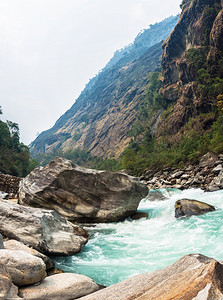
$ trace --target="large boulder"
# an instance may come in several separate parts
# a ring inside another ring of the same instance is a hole
[[[98,290],[99,286],[91,279],[83,275],[76,274],[72,273],[65,273],[61,274],[58,274],[47,277],[43,282],[38,285],[29,286],[21,289],[19,294],[22,298],[29,299],[37,300],[42,299],[59,299],[57,300],[64,299],[62,300],[75,299],[90,294]]]
[[[198,254],[190,254],[183,257],[173,264],[163,269],[152,272],[134,276],[124,281],[107,288],[103,289],[88,296],[82,297],[79,299],[84,300],[125,300],[129,299],[140,300],[156,300],[160,299],[165,300],[175,299],[188,300],[218,300],[223,299],[223,265],[211,258]]]
[[[46,267],[42,259],[38,258],[23,251],[11,250],[0,250],[0,263],[4,265],[9,273],[13,283],[17,286],[20,286],[32,284],[42,281],[46,276]]]
[[[21,181],[19,191],[19,203],[30,206],[54,209],[71,221],[84,222],[101,222],[118,221],[130,216],[136,212],[140,200],[146,196],[148,192],[148,188],[137,179],[126,174],[107,171],[100,171],[79,167],[72,162],[63,158],[57,157],[46,166],[37,168],[31,172],[28,176]]]
[[[78,227],[73,225],[55,211],[37,208],[28,207],[17,204],[7,200],[0,200],[0,233],[12,239],[18,240],[34,248],[39,251],[47,254],[64,255],[72,254],[80,252],[82,246],[86,243],[88,239],[85,231]]]
[[[175,202],[175,217],[178,218],[183,216],[188,217],[194,215],[200,215],[205,213],[210,212],[215,210],[215,207],[206,203],[195,200],[186,199],[182,199]]]
[[[34,249],[29,247],[21,242],[20,242],[16,240],[11,239],[4,242],[4,248],[7,250],[19,250],[24,251],[32,255],[42,259],[46,266],[46,270],[50,270],[54,268],[55,266],[54,262],[47,256]]]

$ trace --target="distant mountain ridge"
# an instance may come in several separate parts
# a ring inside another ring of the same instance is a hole
[[[136,116],[144,97],[150,73],[160,69],[162,49],[161,42],[166,39],[178,21],[178,16],[172,16],[159,23],[152,25],[137,36],[134,43],[117,52],[101,72],[88,83],[79,97],[70,109],[58,119],[52,128],[43,132],[31,143],[30,148],[31,153],[34,157],[39,153],[48,153],[58,149],[65,151],[76,148],[87,149],[95,156],[106,157],[118,157],[125,149],[131,140],[128,133],[136,120]]]

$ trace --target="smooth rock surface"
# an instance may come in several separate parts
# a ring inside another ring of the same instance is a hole
[[[16,286],[20,286],[32,284],[42,281],[46,276],[45,265],[42,259],[36,257],[23,251],[13,250],[8,250],[2,249],[0,252],[0,263],[5,266],[13,282]]]
[[[88,239],[85,234],[87,232],[77,226],[74,226],[56,212],[51,210],[30,207],[19,205],[7,200],[0,200],[0,232],[9,238],[18,240],[34,248],[39,251],[47,254],[64,255],[73,254],[79,252]]]
[[[211,258],[198,254],[190,254],[183,257],[173,264],[163,269],[148,273],[137,275],[124,281],[87,296],[79,298],[82,300],[160,300],[202,300],[221,300],[223,297],[223,265]]]
[[[194,215],[200,215],[205,213],[210,212],[215,210],[215,207],[206,203],[200,201],[187,199],[182,199],[175,202],[175,216],[176,218],[184,216],[187,217]]]
[[[63,158],[57,157],[44,167],[37,168],[31,172],[28,176],[21,181],[19,192],[19,203],[32,206],[54,209],[71,221],[86,222],[101,222],[118,221],[130,216],[136,212],[140,200],[148,194],[148,187],[135,178],[125,174],[106,171],[100,171],[79,167],[72,162]]]
[[[54,268],[55,266],[54,262],[47,256],[34,249],[27,246],[21,242],[20,242],[16,240],[11,240],[13,239],[4,242],[4,248],[8,250],[21,250],[26,252],[32,255],[42,259],[44,262],[46,266],[46,270],[49,270]]]
[[[47,277],[43,282],[38,285],[28,287],[20,289],[20,294],[19,292],[20,297],[27,299],[59,299],[57,300],[75,299],[92,293],[98,290],[99,288],[98,286],[93,280],[86,276],[72,273],[61,273],[63,274],[58,274]]]

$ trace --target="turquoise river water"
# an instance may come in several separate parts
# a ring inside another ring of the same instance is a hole
[[[128,220],[119,223],[99,224],[86,228],[89,232],[91,236],[90,240],[83,248],[81,253],[68,257],[59,257],[54,260],[57,266],[65,271],[83,274],[92,278],[99,284],[107,286],[114,284],[134,275],[151,271],[163,268],[174,262],[185,254],[194,253],[200,253],[214,258],[219,260],[223,260],[223,190],[210,193],[197,189],[191,189],[182,191],[173,189],[169,190],[161,190],[167,198],[167,200],[161,201],[149,201],[145,198],[141,202],[138,210],[148,212],[150,218],[132,221]],[[201,216],[195,216],[188,218],[176,219],[174,215],[174,205],[176,201],[183,198],[194,199],[214,205],[217,210]]]

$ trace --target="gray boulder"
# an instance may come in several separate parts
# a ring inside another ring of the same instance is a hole
[[[148,187],[135,178],[125,174],[106,171],[100,171],[79,167],[72,162],[63,158],[57,157],[44,167],[37,168],[31,172],[28,176],[21,181],[19,191],[19,203],[26,205],[54,209],[71,221],[84,222],[101,222],[118,221],[130,216],[136,212],[140,200],[148,194]]]
[[[0,263],[5,266],[13,282],[16,286],[20,286],[32,284],[42,281],[46,276],[45,265],[42,259],[38,258],[23,251],[12,250],[8,250],[2,249],[0,252]]]
[[[148,273],[137,275],[117,284],[96,292],[90,295],[80,298],[80,300],[143,300],[168,300],[173,299],[192,300],[219,300],[223,299],[223,265],[211,258],[198,254],[190,254],[183,257],[173,264],[163,269]]]
[[[85,231],[77,226],[74,226],[56,212],[52,210],[28,207],[17,204],[7,200],[0,200],[0,232],[9,238],[18,240],[30,246],[39,251],[47,254],[64,255],[73,254],[79,252],[88,239]]]
[[[16,240],[11,240],[13,239],[4,242],[4,248],[7,250],[19,250],[24,251],[32,255],[42,259],[44,262],[46,266],[46,270],[50,270],[54,268],[55,266],[54,262],[47,256],[34,249],[29,247],[21,242],[20,242]]]
[[[45,280],[38,285],[31,286],[20,289],[20,294],[19,294],[22,298],[29,299],[59,299],[57,300],[75,299],[93,293],[99,289],[98,285],[91,279],[83,275],[76,274],[72,273],[61,273],[63,274],[58,274],[47,277]]]
[[[194,215],[200,215],[205,213],[210,212],[215,210],[215,207],[206,203],[195,200],[186,199],[182,199],[175,202],[175,217],[178,218],[183,216],[188,217]]]

